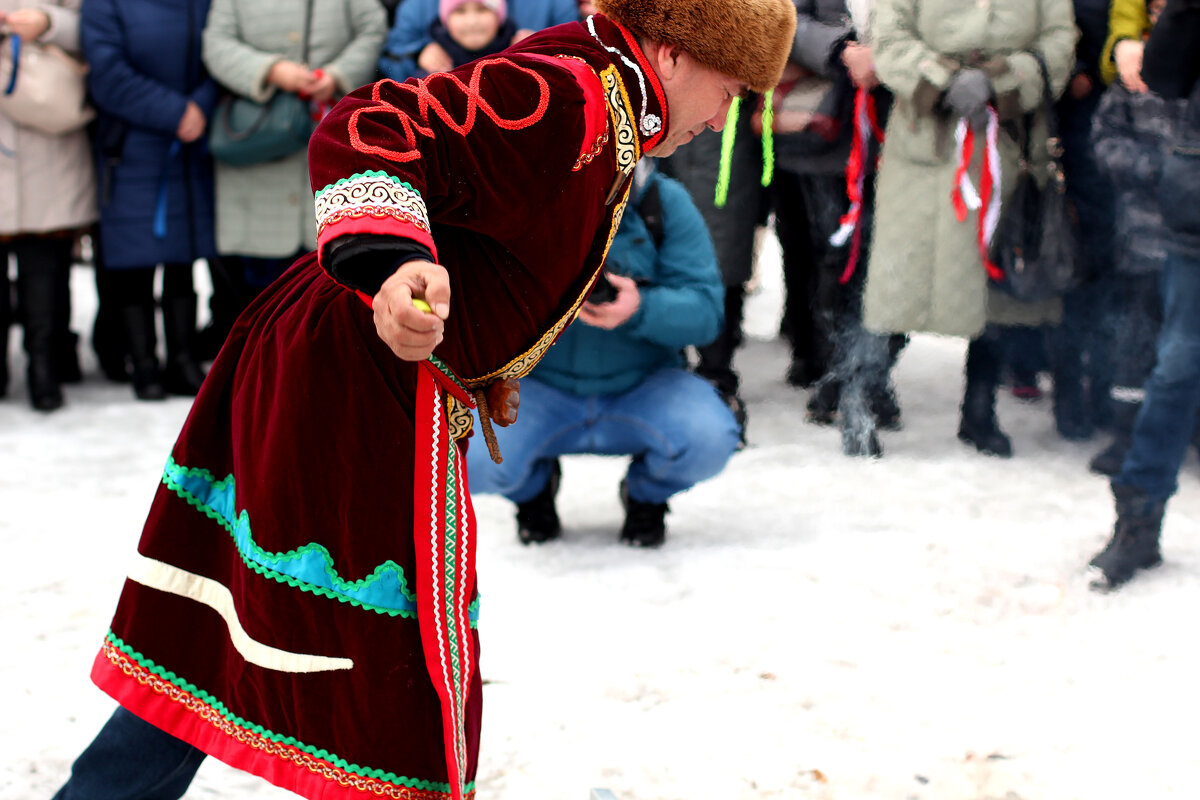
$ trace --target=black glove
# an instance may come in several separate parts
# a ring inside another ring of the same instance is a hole
[[[965,119],[974,130],[979,131],[986,129],[988,118],[986,109],[993,92],[991,83],[986,73],[979,69],[965,68],[955,74],[943,97],[943,105],[955,114]]]

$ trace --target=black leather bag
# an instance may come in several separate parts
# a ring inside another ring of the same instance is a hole
[[[292,93],[279,90],[265,103],[258,103],[246,97],[229,95],[222,98],[214,113],[209,135],[209,150],[216,160],[232,166],[243,166],[279,160],[306,148],[315,126],[309,102]],[[306,62],[308,57],[312,10],[312,0],[307,3],[302,49],[303,57]]]
[[[1040,54],[1034,53],[1043,79],[1044,103],[1048,134],[1047,149],[1049,154],[1048,173],[1045,183],[1039,183],[1031,162],[1030,151],[1032,115],[1026,115],[1019,174],[1014,192],[1003,209],[989,249],[990,260],[1003,272],[1003,277],[992,283],[1020,300],[1034,302],[1058,296],[1082,283],[1084,266],[1078,212],[1067,193],[1061,160],[1062,148],[1047,67]]]

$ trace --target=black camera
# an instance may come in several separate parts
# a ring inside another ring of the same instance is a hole
[[[607,270],[603,270],[600,274],[596,282],[587,298],[587,302],[594,304],[601,304],[613,302],[617,297],[618,291],[614,285],[608,279],[608,275]]]

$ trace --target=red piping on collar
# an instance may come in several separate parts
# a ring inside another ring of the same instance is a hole
[[[669,111],[663,89],[655,72],[646,59],[639,44],[629,30],[610,18],[607,18],[621,33],[655,93],[662,110],[662,124],[658,133],[643,143],[643,152],[653,148],[665,134],[667,128]]]

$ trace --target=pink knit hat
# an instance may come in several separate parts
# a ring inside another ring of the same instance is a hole
[[[440,0],[439,9],[439,15],[443,24],[446,24],[447,19],[454,10],[470,0]],[[475,0],[498,15],[501,24],[503,24],[506,18],[507,9],[505,0]]]

